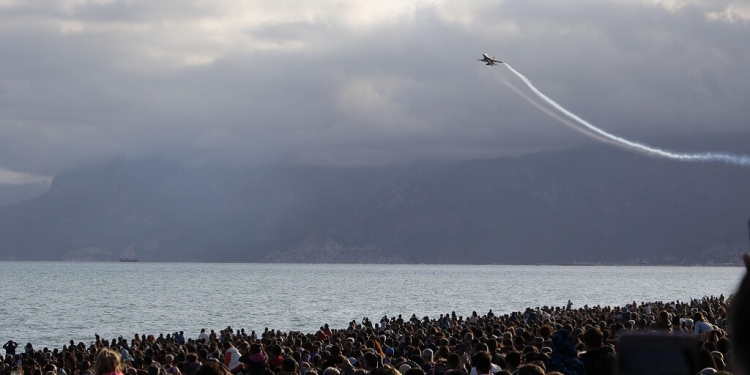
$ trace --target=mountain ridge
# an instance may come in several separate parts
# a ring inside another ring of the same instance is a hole
[[[306,167],[257,168],[225,167],[188,168],[176,163],[148,161],[120,162],[63,173],[55,177],[48,192],[25,202],[0,207],[0,226],[8,229],[0,233],[0,260],[49,260],[114,261],[122,254],[134,254],[144,261],[375,263],[567,264],[575,262],[614,263],[687,264],[733,263],[747,247],[746,219],[750,212],[750,170],[718,163],[686,163],[650,158],[600,144],[575,149],[485,160],[423,163],[408,166],[344,168]]]

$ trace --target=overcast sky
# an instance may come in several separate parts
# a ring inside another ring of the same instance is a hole
[[[594,142],[541,113],[498,80],[489,69],[524,87],[505,67],[487,67],[476,61],[483,52],[504,60],[531,79],[539,89],[583,118],[611,132],[637,140],[707,133],[748,131],[750,84],[750,4],[745,0],[646,0],[492,1],[318,0],[48,1],[0,0],[0,183],[49,182],[49,177],[74,167],[100,164],[114,159],[129,160],[161,158],[196,163],[352,165],[395,165],[422,160],[488,158],[563,148]]]

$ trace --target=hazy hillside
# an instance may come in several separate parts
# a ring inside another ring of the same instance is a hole
[[[325,262],[504,263],[635,262],[688,264],[714,262],[735,262],[740,252],[747,249],[747,219],[750,214],[750,169],[718,164],[689,164],[646,158],[603,145],[560,152],[534,154],[520,157],[388,168],[331,169],[321,168],[246,169],[240,168],[186,168],[176,164],[152,162],[116,163],[97,168],[69,172],[56,177],[49,192],[23,203],[0,207],[0,259],[47,260],[116,260],[122,253],[133,253],[145,261]]]
[[[49,185],[42,183],[31,183],[27,184],[22,184],[18,185],[10,184],[0,184],[0,207],[11,204],[22,202],[40,195],[49,190]]]

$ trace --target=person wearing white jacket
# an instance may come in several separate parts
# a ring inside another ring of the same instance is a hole
[[[231,371],[229,372],[235,373],[243,369],[243,365],[240,361],[241,356],[239,352],[233,345],[230,341],[223,341],[224,355],[224,365]]]

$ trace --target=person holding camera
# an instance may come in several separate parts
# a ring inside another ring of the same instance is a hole
[[[3,349],[5,349],[6,353],[6,358],[9,354],[11,356],[15,356],[18,343],[15,342],[11,340],[10,340],[5,344],[3,345]]]

